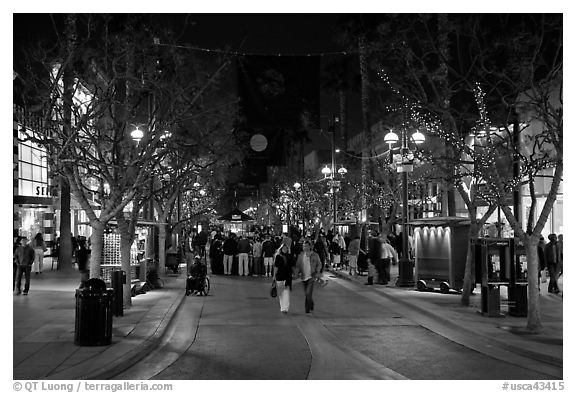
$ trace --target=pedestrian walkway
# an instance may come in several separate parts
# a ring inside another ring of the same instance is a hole
[[[134,363],[155,347],[183,298],[185,283],[185,275],[163,277],[164,288],[150,291],[132,298],[132,306],[124,310],[124,316],[113,317],[112,344],[107,346],[78,346],[74,345],[75,319],[75,291],[79,283],[79,274],[76,270],[67,274],[55,270],[32,276],[30,292],[28,296],[13,296],[13,379],[18,380],[39,379],[64,380],[83,379],[106,379]]]
[[[144,357],[158,345],[180,303],[184,300],[185,275],[163,277],[165,287],[132,298],[132,306],[124,311],[124,316],[114,317],[112,344],[107,346],[89,347],[74,345],[75,317],[75,290],[78,286],[79,276],[77,272],[65,276],[60,271],[46,271],[41,275],[33,276],[29,296],[13,296],[13,379],[18,380],[43,379],[72,380],[109,379]],[[489,318],[480,314],[480,295],[471,296],[471,307],[461,307],[459,294],[442,294],[438,292],[419,292],[411,288],[401,288],[390,285],[363,286],[367,276],[350,276],[346,271],[330,271],[325,276],[333,274],[349,281],[352,287],[362,288],[365,293],[375,294],[372,298],[387,298],[406,306],[406,310],[411,310],[413,319],[423,314],[437,323],[424,326],[431,330],[465,346],[483,351],[487,348],[504,349],[528,357],[547,362],[556,367],[562,366],[563,301],[561,296],[542,293],[540,300],[543,331],[537,334],[529,334],[525,331],[526,319],[506,315],[501,318]],[[397,266],[392,269],[392,277],[397,277]],[[563,287],[561,277],[559,285]],[[506,314],[506,307],[501,310]]]
[[[462,341],[461,344],[469,346],[466,337],[479,336],[489,345],[557,366],[563,366],[563,301],[562,294],[551,294],[546,291],[547,284],[543,284],[540,296],[540,312],[543,329],[537,334],[526,332],[527,317],[508,316],[508,307],[505,301],[507,294],[505,287],[501,287],[501,317],[489,317],[481,314],[481,298],[479,285],[470,297],[470,307],[461,306],[461,294],[454,292],[443,294],[438,289],[434,291],[421,292],[412,287],[396,287],[394,283],[398,273],[398,265],[390,267],[392,280],[388,285],[365,286],[378,292],[378,294],[402,304],[440,322],[437,326],[439,333],[454,341]],[[332,274],[355,282],[359,285],[364,285],[367,281],[367,276],[350,275],[346,270],[329,270]],[[559,288],[563,290],[563,276],[559,280]]]

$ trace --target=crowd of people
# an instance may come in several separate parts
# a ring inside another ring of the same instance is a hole
[[[302,236],[297,232],[290,236],[286,233],[278,234],[270,231],[248,235],[243,233],[238,234],[231,232],[225,234],[216,229],[209,232],[193,232],[185,241],[183,247],[191,256],[198,255],[206,256],[206,261],[212,274],[264,277],[272,277],[277,290],[281,312],[288,313],[293,277],[300,277],[304,284],[306,298],[305,311],[310,312],[315,308],[312,298],[314,283],[327,284],[322,278],[322,273],[328,266],[335,270],[346,269],[352,276],[368,271],[368,279],[366,284],[373,285],[375,279],[378,284],[387,284],[390,280],[390,264],[398,264],[398,252],[391,243],[397,238],[393,235],[384,237],[375,232],[371,233],[367,246],[361,244],[360,236],[351,237],[347,234],[319,231],[313,235],[309,234]]]
[[[560,292],[558,285],[558,279],[563,273],[563,235],[557,235],[553,233],[548,235],[549,242],[547,244],[543,236],[540,237],[537,249],[540,269],[539,276],[541,278],[540,282],[544,283],[548,282],[548,292],[556,294]]]

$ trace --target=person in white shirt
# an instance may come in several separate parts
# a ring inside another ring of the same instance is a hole
[[[294,265],[292,256],[289,252],[289,247],[284,243],[277,252],[274,258],[273,275],[277,290],[280,307],[280,311],[284,314],[288,313],[290,305],[290,292],[292,288],[292,270]]]
[[[379,273],[379,284],[387,285],[391,278],[390,275],[390,265],[392,261],[395,265],[398,263],[398,256],[394,248],[389,244],[388,240],[385,236],[381,236],[381,251],[380,256],[383,276],[381,280]]]
[[[315,252],[311,250],[311,244],[309,240],[305,240],[303,244],[303,251],[298,256],[294,270],[294,274],[301,278],[304,285],[305,297],[305,310],[307,314],[314,310],[313,290],[315,279],[321,275],[322,264],[319,255]]]
[[[360,251],[360,236],[356,236],[350,243],[348,247],[349,269],[349,273],[352,275],[358,275],[358,267],[357,263],[358,257]]]

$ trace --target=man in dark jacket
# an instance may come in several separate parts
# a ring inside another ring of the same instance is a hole
[[[367,285],[373,285],[374,277],[380,270],[380,262],[381,242],[377,231],[373,231],[368,241],[368,278]],[[377,280],[380,280],[381,278],[377,276]]]
[[[21,238],[21,246],[17,248],[15,253],[16,259],[15,259],[18,266],[14,291],[15,295],[21,295],[21,283],[22,275],[25,274],[25,284],[24,288],[23,295],[27,295],[29,291],[30,285],[30,280],[32,265],[34,263],[35,255],[35,251],[31,246],[26,238]]]
[[[274,255],[277,249],[276,245],[271,238],[271,236],[267,233],[265,240],[262,244],[262,253],[265,269],[265,277],[272,276],[273,272],[274,264]]]
[[[545,245],[544,252],[546,261],[546,265],[549,273],[550,278],[549,281],[548,292],[553,293],[558,293],[560,292],[557,281],[558,277],[558,269],[560,257],[559,254],[559,248],[557,242],[557,238],[556,234],[550,234],[548,237],[549,243]]]
[[[251,252],[252,247],[250,242],[247,238],[245,234],[242,234],[237,244],[238,260],[238,272],[239,276],[249,276],[249,256]]]
[[[235,239],[235,234],[230,232],[230,236],[225,240],[223,245],[224,259],[223,264],[224,262],[224,275],[231,275],[232,268],[234,257],[237,253],[237,243]]]

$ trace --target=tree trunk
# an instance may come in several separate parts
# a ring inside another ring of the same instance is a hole
[[[71,193],[70,184],[66,178],[62,177],[60,179],[60,245],[58,269],[67,272],[73,270],[72,263],[72,238],[71,223]],[[74,91],[74,70],[71,66],[64,70],[62,81],[63,83],[63,117],[64,127],[63,132],[66,137],[70,135],[70,131],[72,127],[72,111]],[[76,41],[76,17],[74,14],[66,15],[66,27],[67,49],[68,55],[72,57],[75,49]],[[61,158],[68,158],[67,154]]]
[[[159,270],[159,274],[165,275],[166,269],[165,270],[166,262],[166,249],[165,244],[166,246],[167,230],[167,225],[159,225]]]
[[[72,247],[71,216],[70,205],[71,198],[70,185],[65,177],[59,177],[60,185],[60,242],[58,270],[65,272],[69,272],[73,270],[72,263]]]
[[[90,223],[92,228],[91,243],[90,275],[90,278],[100,278],[101,274],[100,270],[101,264],[101,259],[104,243],[103,245],[104,230],[105,226],[99,220],[95,220]]]
[[[538,279],[539,281],[538,272],[540,268],[537,252],[537,244],[535,239],[533,240],[529,240],[525,242],[525,246],[528,268],[528,297],[527,330],[533,332],[538,332],[542,330],[542,325],[539,304],[539,297],[540,293]]]
[[[474,238],[478,237],[479,231],[479,227],[477,221],[473,219],[470,224],[469,233],[469,241],[468,252],[467,252],[465,269],[463,285],[461,303],[464,306],[470,306],[470,296],[472,289],[472,283],[473,279],[472,274],[472,268],[474,261],[474,246],[471,244],[470,240]]]
[[[132,278],[131,273],[131,248],[135,236],[131,224],[122,217],[118,217],[117,220],[121,238],[120,244],[121,260],[121,270],[126,271],[126,281],[123,286],[123,304],[124,308],[131,308],[131,282]],[[119,215],[123,214],[121,211]]]

